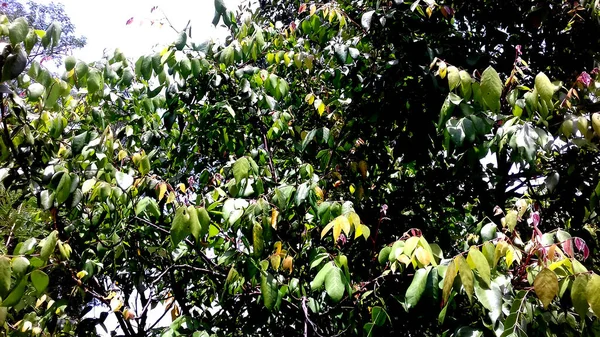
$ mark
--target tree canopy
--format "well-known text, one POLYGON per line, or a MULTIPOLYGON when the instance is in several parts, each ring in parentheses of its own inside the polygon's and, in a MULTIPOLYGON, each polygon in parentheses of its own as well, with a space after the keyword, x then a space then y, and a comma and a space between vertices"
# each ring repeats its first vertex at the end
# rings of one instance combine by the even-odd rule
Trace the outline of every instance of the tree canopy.
POLYGON ((372 1, 342 0, 320 3, 293 1, 263 1, 245 17, 216 0, 214 22, 230 30, 225 44, 194 41, 186 28, 170 46, 131 60, 118 51, 90 65, 68 56, 60 79, 34 61, 25 73, 27 56, 35 48, 51 48, 60 38, 60 30, 38 32, 24 18, 0 18, 0 32, 9 43, 3 52, 0 159, 0 179, 6 199, 0 206, 6 242, 0 262, 0 322, 10 335, 96 335, 110 318, 117 321, 116 335, 129 336, 371 336, 388 335, 465 336, 599 336, 600 288, 597 229, 600 200, 600 103, 599 47, 600 8, 597 2, 546 1, 542 3, 467 1, 372 1), (12 232, 16 224, 43 223, 43 232, 12 232), (88 312, 103 307, 106 313, 89 318, 88 312), (171 318, 170 326, 158 324, 165 315, 171 318))

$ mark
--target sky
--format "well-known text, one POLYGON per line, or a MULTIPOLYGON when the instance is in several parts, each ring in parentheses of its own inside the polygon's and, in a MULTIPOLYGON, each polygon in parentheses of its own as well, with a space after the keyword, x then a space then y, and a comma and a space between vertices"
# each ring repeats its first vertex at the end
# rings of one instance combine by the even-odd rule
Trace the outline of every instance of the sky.
MULTIPOLYGON (((72 51, 74 56, 86 62, 92 62, 102 58, 104 49, 120 48, 127 57, 136 58, 144 54, 149 53, 157 48, 156 44, 164 46, 172 42, 176 36, 176 32, 167 25, 160 26, 158 22, 165 14, 176 29, 183 29, 191 19, 192 33, 190 41, 202 42, 210 38, 223 39, 225 35, 225 29, 215 27, 211 24, 214 13, 214 0, 157 0, 153 1, 143 0, 113 0, 93 1, 71 0, 53 0, 64 5, 66 11, 75 27, 76 35, 84 35, 87 39, 87 46, 81 49, 72 51), (158 6, 158 10, 151 13, 153 6, 158 6), (132 24, 125 24, 133 17, 132 24)), ((235 9, 241 0, 225 0, 228 8, 235 9)), ((49 3, 49 0, 38 0, 39 3, 49 3)))

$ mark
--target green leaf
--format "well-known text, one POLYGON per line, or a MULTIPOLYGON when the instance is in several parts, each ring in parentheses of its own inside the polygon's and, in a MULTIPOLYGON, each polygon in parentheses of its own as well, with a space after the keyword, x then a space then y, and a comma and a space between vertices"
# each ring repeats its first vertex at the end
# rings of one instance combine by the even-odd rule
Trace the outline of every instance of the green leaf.
POLYGON ((542 99, 547 102, 551 102, 552 97, 558 88, 558 87, 551 83, 548 77, 541 71, 535 78, 535 88, 542 99))
POLYGON ((119 187, 125 191, 132 185, 134 181, 133 177, 127 174, 120 171, 116 171, 115 174, 116 180, 119 187))
POLYGON ((500 112, 500 100, 502 92, 503 87, 502 82, 498 74, 494 68, 488 67, 482 74, 480 85, 481 94, 484 104, 494 112, 500 112))
POLYGON ((13 54, 7 55, 2 71, 2 80, 5 81, 15 79, 21 74, 26 67, 27 63, 27 54, 24 49, 21 45, 16 45, 14 49, 13 54))
POLYGON ((510 232, 513 232, 517 224, 518 216, 518 212, 515 210, 510 210, 505 217, 505 222, 510 232))
POLYGON ((177 50, 183 50, 184 46, 185 47, 187 39, 187 35, 185 31, 181 31, 178 35, 174 43, 174 45, 177 50))
POLYGON ((482 240, 485 241, 494 240, 492 239, 496 238, 497 225, 492 222, 489 223, 483 226, 480 232, 482 240))
POLYGON ((30 100, 35 101, 39 100, 44 94, 45 90, 45 88, 42 84, 38 83, 33 83, 27 88, 28 92, 28 96, 30 100))
POLYGON ((2 300, 1 306, 4 307, 11 307, 17 305, 21 299, 25 291, 27 284, 27 278, 22 278, 20 282, 17 285, 3 301, 2 300))
POLYGON ((190 232, 195 239, 196 241, 200 239, 201 235, 201 227, 198 216, 198 212, 194 206, 190 205, 188 208, 189 220, 189 224, 190 232))
POLYGON ((149 172, 151 168, 150 161, 148 155, 144 155, 140 160, 138 165, 138 169, 141 174, 141 175, 145 175, 149 172))
POLYGON ((27 272, 30 265, 30 261, 26 258, 22 256, 18 256, 14 258, 13 259, 11 263, 13 271, 13 274, 18 278, 25 274, 27 272))
POLYGON ((102 89, 102 77, 101 73, 97 70, 95 69, 91 69, 93 70, 90 70, 87 76, 87 87, 89 94, 93 94, 101 89, 102 89))
POLYGON ((45 240, 40 253, 40 259, 45 262, 47 261, 54 251, 56 246, 58 233, 55 229, 54 231, 50 233, 48 237, 45 240))
POLYGON ((387 313, 386 312, 383 308, 378 306, 374 306, 371 310, 371 320, 375 325, 379 326, 383 326, 385 323, 387 317, 387 313))
POLYGON ((18 18, 12 22, 9 26, 9 37, 11 44, 15 45, 25 40, 29 29, 27 21, 23 18, 18 18))
POLYGON ((597 317, 600 317, 600 276, 593 273, 590 277, 586 287, 586 294, 587 300, 592 310, 597 317))
POLYGON ((269 310, 272 310, 275 305, 277 301, 278 293, 277 282, 270 273, 266 273, 266 275, 263 274, 261 278, 261 292, 264 302, 265 307, 269 310))
POLYGON ((483 288, 477 284, 475 287, 475 293, 478 300, 486 309, 490 311, 489 316, 494 324, 500 317, 502 313, 502 306, 503 302, 502 298, 502 293, 500 289, 496 284, 492 284, 487 290, 483 288))
POLYGON ((69 174, 67 173, 62 174, 62 175, 55 192, 55 200, 59 205, 65 202, 68 198, 70 194, 71 186, 71 178, 69 174))
POLYGON ((34 30, 30 30, 27 35, 24 42, 24 45, 27 53, 30 53, 33 48, 38 41, 38 37, 35 32, 34 30))
POLYGON ((455 258, 455 262, 458 268, 461 281, 470 301, 472 301, 472 297, 474 290, 474 275, 468 264, 462 255, 460 255, 455 258))
POLYGON ((310 189, 307 182, 299 185, 296 191, 295 198, 295 202, 296 206, 298 206, 304 202, 308 196, 310 189))
POLYGON ((259 257, 262 255, 264 248, 263 229, 261 225, 257 222, 256 221, 253 225, 253 255, 257 257, 259 257))
POLYGON ((332 269, 334 266, 333 262, 328 262, 322 267, 313 280, 310 284, 311 290, 315 290, 321 287, 323 284, 327 275, 332 269))
POLYGON ((11 281, 11 268, 10 259, 4 256, 0 256, 0 297, 5 298, 7 294, 10 289, 11 281))
POLYGON ((539 272, 536 277, 533 284, 535 292, 538 297, 541 301, 545 310, 559 292, 559 286, 558 279, 555 273, 551 269, 545 268, 539 272))
POLYGON ((447 75, 448 79, 449 89, 452 90, 459 86, 461 82, 459 70, 455 66, 451 66, 447 68, 447 75))
POLYGON ((486 284, 490 288, 491 280, 491 274, 490 267, 486 258, 476 247, 471 247, 468 254, 467 260, 468 264, 472 269, 476 269, 479 275, 486 284))
POLYGON ((388 261, 388 259, 392 249, 390 246, 385 246, 380 252, 378 256, 378 261, 381 265, 385 265, 388 261))
POLYGON ((336 303, 340 301, 343 297, 345 289, 342 272, 341 269, 335 266, 326 274, 325 279, 325 289, 330 298, 336 303))
POLYGON ((361 24, 363 28, 367 31, 369 31, 371 26, 372 18, 375 11, 373 10, 363 13, 361 19, 361 24))
POLYGON ((75 68, 75 66, 77 62, 76 58, 73 56, 67 56, 64 60, 65 67, 66 71, 70 71, 75 68))
POLYGON ((39 295, 43 293, 47 287, 49 283, 49 277, 47 274, 40 270, 34 270, 30 275, 31 280, 34 287, 37 291, 38 296, 39 295))
POLYGON ((82 81, 87 76, 89 72, 89 68, 87 64, 83 62, 78 62, 75 67, 75 73, 78 79, 78 81, 82 81))
POLYGON ((174 246, 176 246, 183 240, 191 233, 190 226, 190 215, 187 208, 184 206, 180 206, 176 211, 175 216, 172 222, 170 233, 171 233, 171 239, 174 246))
POLYGON ((207 234, 209 230, 209 226, 211 221, 210 217, 207 211, 204 207, 201 207, 196 209, 196 210, 198 214, 198 218, 200 225, 201 228, 200 235, 203 236, 207 234))
POLYGON ((431 266, 424 268, 418 269, 415 273, 412 281, 406 292, 405 297, 405 301, 407 309, 415 307, 418 303, 426 288, 427 281, 427 277, 432 267, 431 266))
POLYGON ((577 314, 582 318, 586 316, 589 307, 587 299, 587 288, 589 277, 587 274, 579 274, 575 279, 572 285, 571 292, 571 297, 574 309, 577 314))
POLYGON ((224 0, 216 0, 214 1, 215 11, 220 14, 221 14, 225 13, 227 8, 226 8, 224 0))
POLYGON ((45 190, 40 193, 40 202, 44 210, 48 210, 53 206, 55 194, 49 190, 45 190))
POLYGON ((241 179, 247 178, 249 177, 250 165, 249 160, 245 157, 240 157, 233 165, 233 174, 235 179, 238 184, 243 180, 241 179))

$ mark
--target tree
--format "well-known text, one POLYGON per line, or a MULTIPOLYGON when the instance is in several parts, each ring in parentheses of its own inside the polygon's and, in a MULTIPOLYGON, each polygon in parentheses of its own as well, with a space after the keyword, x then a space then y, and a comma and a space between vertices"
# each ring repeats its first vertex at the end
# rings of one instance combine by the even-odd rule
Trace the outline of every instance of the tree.
POLYGON ((550 14, 530 26, 518 21, 539 11, 514 2, 502 3, 492 25, 489 3, 343 1, 321 4, 281 2, 255 10, 251 20, 242 22, 218 0, 214 23, 224 22, 232 34, 225 45, 191 42, 185 30, 168 48, 130 61, 119 51, 92 65, 68 57, 62 78, 54 78, 35 61, 28 72, 31 83, 22 80, 22 42, 31 30, 17 20, 5 23, 12 46, 1 73, 28 91, 24 99, 8 92, 2 112, 1 181, 6 190, 24 199, 35 197, 51 234, 25 239, 0 260, 0 278, 4 323, 10 332, 91 334, 104 318, 81 320, 93 305, 103 305, 119 323, 118 334, 129 336, 162 335, 235 336, 284 334, 288 336, 381 335, 595 335, 599 323, 596 227, 600 190, 597 170, 600 117, 594 110, 600 82, 598 71, 592 68, 599 37, 588 30, 600 10, 592 4, 552 3, 550 14), (149 312, 157 305, 173 322, 164 329, 149 312), (557 45, 541 54, 526 39, 530 37, 557 45), (569 39, 552 37, 561 21, 566 25, 561 34, 576 34, 569 39), (297 17, 286 19, 280 9, 292 6, 297 17), (574 64, 561 58, 565 52, 581 62, 574 64), (492 157, 496 164, 484 166, 480 160, 492 157), (510 38, 491 31, 500 26, 510 38))
POLYGON ((28 1, 26 5, 17 0, 4 0, 0 12, 8 17, 12 21, 23 16, 32 27, 37 30, 46 31, 60 27, 60 38, 53 47, 48 49, 36 48, 29 56, 31 59, 39 57, 54 58, 58 61, 63 57, 71 54, 73 50, 85 47, 86 43, 86 37, 75 35, 75 27, 66 13, 63 4, 52 2, 45 4, 39 3, 35 1, 28 1))

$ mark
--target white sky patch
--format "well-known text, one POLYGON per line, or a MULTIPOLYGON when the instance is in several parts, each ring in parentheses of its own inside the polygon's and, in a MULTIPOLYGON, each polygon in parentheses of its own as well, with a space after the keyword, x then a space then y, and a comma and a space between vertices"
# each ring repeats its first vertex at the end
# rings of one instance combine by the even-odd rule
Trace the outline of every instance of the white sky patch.
MULTIPOLYGON (((174 41, 177 33, 167 24, 161 27, 159 23, 164 13, 176 29, 182 30, 191 19, 192 37, 187 41, 193 41, 199 43, 211 38, 218 40, 224 38, 226 34, 226 29, 212 26, 212 21, 214 13, 214 1, 208 0, 191 1, 187 0, 106 0, 98 2, 75 0, 53 0, 64 5, 67 14, 75 26, 75 36, 84 35, 87 39, 87 44, 85 48, 74 50, 72 55, 86 62, 91 62, 101 59, 105 49, 110 50, 120 48, 127 57, 136 58, 157 49, 157 46, 164 46, 174 41), (158 10, 151 13, 152 6, 158 6, 158 10), (125 25, 130 18, 134 21, 129 25, 125 25)), ((225 0, 228 8, 235 10, 239 4, 241 0, 225 0)), ((39 3, 49 3, 51 0, 38 0, 39 3)))

